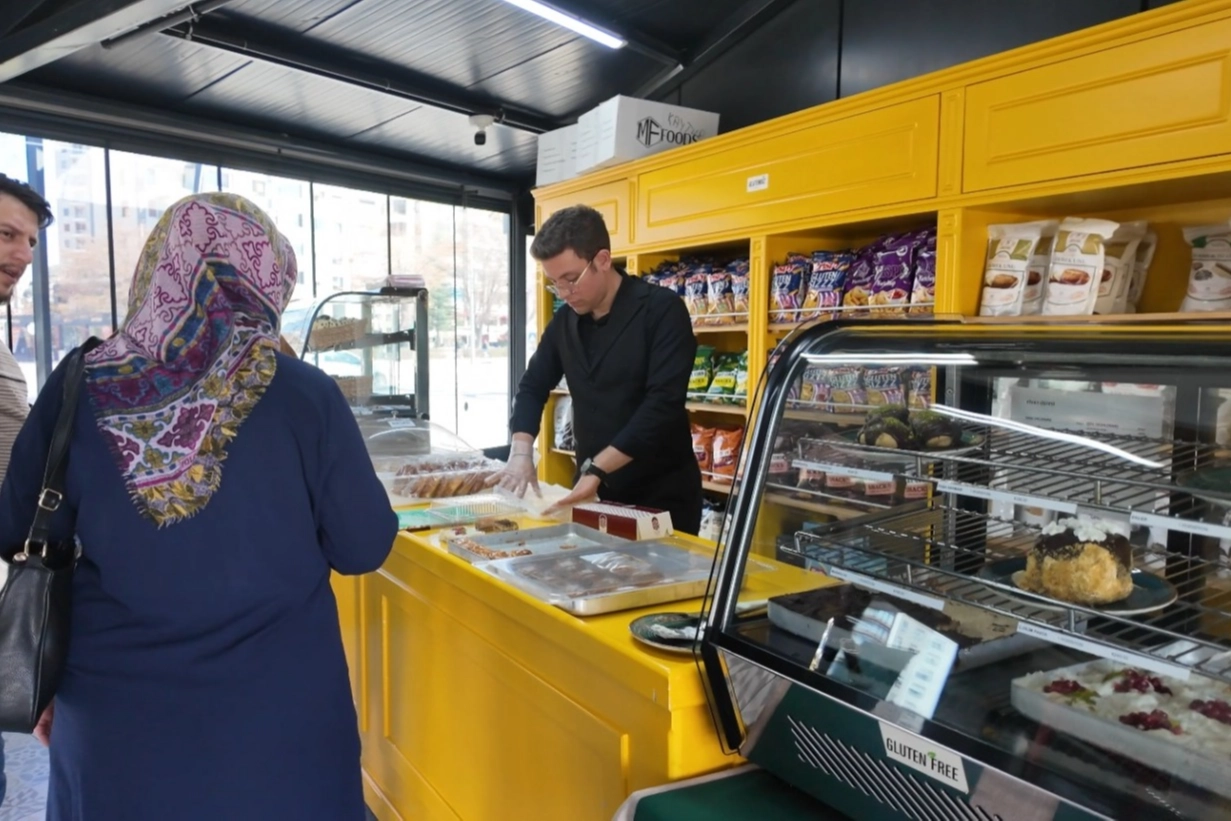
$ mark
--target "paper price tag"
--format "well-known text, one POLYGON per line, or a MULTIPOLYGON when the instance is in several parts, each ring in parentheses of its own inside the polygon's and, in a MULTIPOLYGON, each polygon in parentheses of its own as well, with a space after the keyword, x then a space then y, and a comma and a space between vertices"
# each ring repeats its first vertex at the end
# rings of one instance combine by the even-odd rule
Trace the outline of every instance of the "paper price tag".
POLYGON ((956 658, 958 648, 957 643, 900 612, 895 618, 889 635, 888 646, 913 653, 912 657, 891 688, 886 700, 929 718, 933 715, 956 658))
POLYGON ((951 493, 991 501, 1000 501, 1022 506, 1046 509, 1068 514, 1077 514, 1078 507, 1076 503, 984 487, 946 480, 937 483, 938 490, 943 493, 951 493))
POLYGON ((1231 539, 1231 526, 1186 519, 1175 518, 1156 514, 1134 511, 1129 518, 1132 525, 1171 530, 1188 533, 1193 535, 1208 536, 1220 539, 1231 539))
POLYGON ((830 567, 826 572, 830 577, 918 604, 931 609, 940 611, 944 609, 945 604, 943 600, 922 594, 912 590, 859 573, 836 567, 830 567))
POLYGON ((1182 681, 1187 681, 1192 673, 1189 669, 1151 656, 1095 643, 1071 634, 1023 621, 1019 623, 1017 629, 1018 633, 1091 654, 1118 663, 1147 670, 1172 677, 1182 681))
POLYGON ((792 463, 792 467, 816 471, 834 475, 845 476, 872 482, 895 482, 895 475, 891 473, 864 470, 841 465, 815 462, 804 460, 796 460, 792 463))

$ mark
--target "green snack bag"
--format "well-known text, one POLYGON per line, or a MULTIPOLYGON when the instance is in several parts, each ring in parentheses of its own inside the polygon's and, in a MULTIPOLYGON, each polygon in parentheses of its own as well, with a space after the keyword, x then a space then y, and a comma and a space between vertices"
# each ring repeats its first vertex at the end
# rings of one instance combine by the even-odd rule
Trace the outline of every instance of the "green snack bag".
POLYGON ((736 383, 732 400, 733 404, 743 404, 747 402, 749 369, 748 366, 748 353, 745 351, 737 356, 735 364, 736 368, 736 383))
POLYGON ((738 355, 728 354, 719 355, 715 365, 714 375, 707 393, 707 401, 722 404, 729 402, 734 395, 737 381, 738 355))
POLYGON ((694 365, 688 387, 689 394, 704 394, 709 389, 713 376, 715 348, 709 346, 698 346, 697 352, 694 359, 694 365))

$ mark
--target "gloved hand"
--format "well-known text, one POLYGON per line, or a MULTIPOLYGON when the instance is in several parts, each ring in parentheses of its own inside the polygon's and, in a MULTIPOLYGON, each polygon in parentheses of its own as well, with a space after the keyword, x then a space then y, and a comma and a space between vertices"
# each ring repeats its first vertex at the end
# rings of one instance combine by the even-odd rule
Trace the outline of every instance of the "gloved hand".
POLYGON ((520 498, 523 498, 528 487, 533 489, 535 494, 541 498, 537 477, 537 469, 532 455, 528 453, 513 453, 509 458, 504 469, 488 480, 488 486, 496 485, 520 498))

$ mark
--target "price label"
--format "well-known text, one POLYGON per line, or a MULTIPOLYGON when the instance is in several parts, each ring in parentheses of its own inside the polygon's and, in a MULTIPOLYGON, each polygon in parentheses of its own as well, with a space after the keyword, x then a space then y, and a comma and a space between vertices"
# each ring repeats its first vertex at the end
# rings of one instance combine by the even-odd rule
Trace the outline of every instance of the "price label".
POLYGON ((890 473, 864 470, 841 465, 814 462, 803 460, 797 460, 793 462, 793 467, 841 476, 846 476, 871 482, 895 482, 895 475, 890 473))
POLYGON ((1006 502, 1026 507, 1035 507, 1070 514, 1077 514, 1078 507, 1076 503, 1007 491, 950 481, 941 481, 936 485, 941 493, 952 493, 985 500, 1006 502))
POLYGON ((764 173, 746 178, 746 191, 749 193, 761 192, 767 190, 769 186, 769 173, 764 173))
POLYGON ((1057 645, 1064 646, 1128 666, 1139 668, 1175 678, 1182 681, 1187 681, 1191 673, 1190 669, 1151 656, 1096 643, 1065 632, 1023 621, 1018 624, 1017 633, 1034 637, 1057 645))
POLYGON ((1178 531, 1201 536, 1208 536, 1220 539, 1231 539, 1231 526, 1186 519, 1182 519, 1144 512, 1134 511, 1130 517, 1131 524, 1140 526, 1178 531))
POLYGON ((838 567, 829 567, 826 575, 868 589, 873 590, 924 606, 934 610, 943 611, 945 604, 943 600, 922 594, 912 590, 868 576, 838 567))
POLYGON ((913 653, 910 660, 891 688, 886 700, 929 718, 933 715, 957 655, 957 644, 934 630, 899 612, 889 633, 888 646, 913 653))

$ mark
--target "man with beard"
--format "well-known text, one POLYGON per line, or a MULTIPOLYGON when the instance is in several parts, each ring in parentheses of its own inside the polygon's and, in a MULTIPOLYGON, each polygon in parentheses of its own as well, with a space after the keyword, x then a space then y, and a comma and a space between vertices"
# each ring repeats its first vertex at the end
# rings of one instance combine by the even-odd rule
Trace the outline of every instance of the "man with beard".
MULTIPOLYGON (((51 208, 45 199, 27 185, 0 174, 0 306, 8 303, 18 282, 32 261, 40 230, 50 225, 53 219, 51 208)), ((0 338, 0 481, 6 473, 13 445, 29 411, 28 388, 22 371, 5 341, 0 338)), ((4 765, 3 742, 0 738, 0 803, 7 789, 7 781, 3 773, 4 765)), ((0 562, 0 588, 7 577, 7 564, 0 562)))

